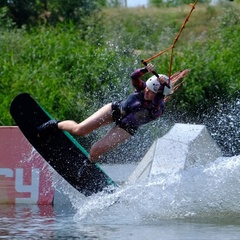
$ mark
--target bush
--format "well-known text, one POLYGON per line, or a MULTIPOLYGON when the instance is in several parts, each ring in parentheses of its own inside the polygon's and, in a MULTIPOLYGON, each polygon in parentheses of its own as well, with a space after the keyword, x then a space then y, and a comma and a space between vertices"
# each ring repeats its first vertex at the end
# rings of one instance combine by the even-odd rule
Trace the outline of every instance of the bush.
POLYGON ((7 125, 14 124, 8 112, 10 103, 12 98, 21 92, 28 92, 34 96, 49 112, 54 113, 56 117, 60 119, 71 118, 79 121, 88 115, 95 109, 94 102, 100 101, 102 103, 108 100, 107 96, 110 88, 112 92, 117 91, 120 81, 120 77, 119 73, 126 74, 128 70, 124 62, 125 56, 122 56, 117 52, 105 47, 96 47, 80 39, 77 32, 66 31, 58 28, 52 29, 44 29, 35 30, 30 33, 24 30, 4 32, 1 37, 0 53, 4 57, 0 59, 0 76, 1 80, 0 87, 0 96, 3 100, 0 107, 1 115, 0 121, 2 125, 7 125))
POLYGON ((184 62, 184 67, 188 66, 192 68, 190 75, 185 83, 183 87, 184 89, 181 94, 181 100, 184 106, 186 106, 191 109, 194 108, 200 108, 205 109, 212 105, 218 98, 223 99, 229 96, 236 99, 237 93, 240 89, 240 71, 239 58, 236 53, 240 51, 240 43, 238 40, 240 33, 240 25, 239 10, 231 8, 226 11, 224 15, 218 18, 219 24, 216 28, 211 30, 210 36, 208 40, 203 42, 200 38, 187 47, 180 58, 178 56, 178 62, 184 62))

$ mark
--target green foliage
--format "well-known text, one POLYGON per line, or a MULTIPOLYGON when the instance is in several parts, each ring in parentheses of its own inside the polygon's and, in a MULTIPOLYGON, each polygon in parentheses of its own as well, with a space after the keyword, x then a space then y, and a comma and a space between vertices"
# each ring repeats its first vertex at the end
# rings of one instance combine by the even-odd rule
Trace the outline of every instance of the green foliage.
MULTIPOLYGON (((87 16, 86 26, 72 22, 58 24, 54 27, 44 25, 26 30, 11 28, 11 23, 7 19, 7 10, 1 9, 0 18, 7 28, 0 28, 0 54, 0 92, 1 106, 0 125, 10 125, 14 124, 9 112, 10 101, 20 92, 29 92, 57 119, 72 119, 79 121, 88 116, 99 107, 108 102, 126 97, 132 89, 130 86, 129 75, 136 68, 141 67, 141 59, 146 59, 156 53, 170 47, 186 15, 186 11, 179 11, 169 8, 168 11, 159 9, 139 10, 118 9, 101 12, 95 17, 87 16)), ((186 26, 174 50, 173 66, 172 73, 181 69, 191 68, 183 86, 174 95, 168 105, 169 109, 176 105, 181 109, 189 111, 196 115, 196 108, 206 109, 218 98, 236 97, 240 89, 240 69, 238 55, 240 51, 239 35, 240 35, 239 9, 226 6, 219 15, 219 7, 212 12, 212 8, 203 6, 202 11, 198 14, 194 12, 190 22, 186 26)), ((153 60, 158 72, 168 74, 170 51, 153 60)))
POLYGON ((9 17, 9 9, 7 7, 3 7, 1 8, 0 9, 0 29, 12 29, 14 26, 13 20, 9 17))
POLYGON ((14 0, 10 1, 6 0, 3 0, 0 5, 0 8, 4 8, 3 7, 8 9, 8 17, 12 19, 16 24, 19 27, 25 24, 30 24, 36 21, 36 20, 41 12, 42 8, 42 1, 30 0, 14 0))
MULTIPOLYGON (((79 39, 77 32, 70 32, 66 33, 65 29, 56 28, 54 29, 42 29, 33 31, 30 33, 23 30, 19 31, 15 31, 5 32, 1 40, 0 50, 2 58, 0 60, 0 83, 1 115, 0 120, 2 124, 8 125, 13 123, 8 112, 9 106, 12 98, 21 92, 29 92, 39 100, 51 112, 60 119, 66 118, 72 118, 80 121, 94 110, 94 101, 104 103, 107 89, 111 86, 117 88, 119 79, 119 76, 115 74, 114 70, 119 68, 122 63, 119 58, 118 53, 104 47, 95 47, 79 39)), ((124 55, 120 58, 124 61, 124 55)))
MULTIPOLYGON (((166 0, 168 1, 164 0, 149 0, 149 5, 153 7, 157 7, 158 8, 167 6, 168 7, 174 7, 184 5, 182 4, 187 4, 194 3, 194 1, 192 0, 166 0)), ((198 0, 198 3, 207 3, 210 1, 208 0, 198 0)))
POLYGON ((206 42, 202 43, 200 39, 194 42, 187 48, 185 50, 180 61, 183 61, 185 66, 193 67, 190 76, 184 85, 184 90, 182 93, 183 98, 180 100, 190 108, 198 108, 196 107, 207 108, 217 99, 229 98, 230 95, 234 99, 237 95, 237 93, 240 89, 240 70, 238 53, 240 50, 240 43, 237 38, 240 34, 240 25, 239 10, 231 8, 230 9, 226 9, 225 14, 218 18, 219 26, 211 30, 210 38, 206 42))
POLYGON ((10 1, 6 0, 2 0, 0 4, 0 8, 6 8, 8 13, 8 18, 15 22, 18 27, 21 27, 25 25, 29 27, 38 25, 40 23, 47 23, 53 25, 55 25, 60 22, 67 22, 71 21, 77 24, 83 24, 85 20, 85 17, 89 16, 95 13, 99 8, 107 5, 107 2, 103 0, 70 0, 44 0, 40 1, 36 0, 12 0, 10 1))

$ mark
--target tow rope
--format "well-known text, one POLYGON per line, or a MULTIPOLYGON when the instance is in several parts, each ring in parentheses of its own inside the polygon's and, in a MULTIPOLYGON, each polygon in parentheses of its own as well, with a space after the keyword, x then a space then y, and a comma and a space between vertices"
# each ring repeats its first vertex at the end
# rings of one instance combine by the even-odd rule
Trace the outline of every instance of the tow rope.
MULTIPOLYGON (((184 21, 179 31, 174 40, 172 45, 168 48, 160 52, 145 60, 141 60, 142 64, 146 66, 148 62, 149 62, 154 59, 166 52, 170 50, 171 50, 170 59, 169 69, 168 74, 169 77, 168 82, 168 86, 170 86, 170 76, 172 79, 173 77, 173 76, 171 77, 172 67, 173 60, 174 48, 182 32, 185 27, 186 23, 188 22, 191 15, 191 14, 195 8, 196 3, 197 5, 198 0, 195 0, 195 2, 190 4, 191 8, 190 12, 189 12, 184 21)), ((173 90, 175 91, 183 82, 182 80, 182 82, 176 85, 173 90)), ((158 74, 155 72, 152 73, 158 77, 158 74)), ((186 73, 182 75, 184 75, 184 76, 188 73, 186 73)), ((179 78, 175 81, 176 82, 179 78)), ((190 71, 189 69, 188 72, 190 71)), ((185 69, 184 71, 186 71, 185 69)), ((174 81, 173 82, 174 84, 174 81)))

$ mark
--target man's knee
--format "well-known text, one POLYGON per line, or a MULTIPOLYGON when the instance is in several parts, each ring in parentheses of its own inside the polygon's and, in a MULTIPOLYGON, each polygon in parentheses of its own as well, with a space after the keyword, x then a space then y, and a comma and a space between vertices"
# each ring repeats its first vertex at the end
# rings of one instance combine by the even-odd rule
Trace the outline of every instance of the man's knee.
POLYGON ((101 139, 101 140, 97 142, 91 147, 90 152, 90 160, 93 162, 97 162, 100 157, 101 156, 108 151, 113 147, 112 144, 108 144, 104 143, 103 139, 101 139))
POLYGON ((100 155, 96 148, 94 148, 94 145, 90 150, 90 160, 91 162, 96 163, 98 160, 101 154, 100 155))
POLYGON ((87 133, 81 125, 81 123, 77 124, 73 127, 72 132, 74 135, 83 136, 85 136, 87 133))

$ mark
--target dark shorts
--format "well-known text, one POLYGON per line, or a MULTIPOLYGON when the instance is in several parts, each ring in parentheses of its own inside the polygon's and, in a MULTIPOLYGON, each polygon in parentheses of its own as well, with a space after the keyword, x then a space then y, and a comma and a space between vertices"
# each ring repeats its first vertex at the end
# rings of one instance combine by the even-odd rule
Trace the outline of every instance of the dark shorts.
POLYGON ((113 120, 116 124, 118 126, 126 131, 131 135, 134 135, 136 132, 138 128, 137 126, 131 126, 126 123, 121 122, 122 118, 120 107, 120 102, 113 102, 112 105, 112 116, 113 120))

